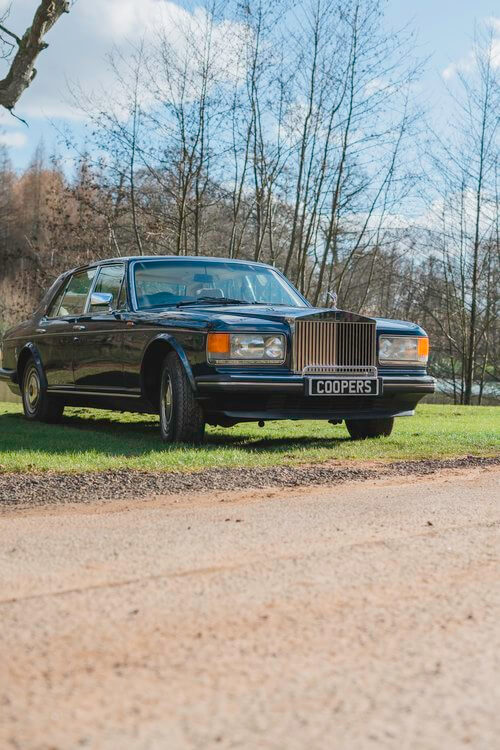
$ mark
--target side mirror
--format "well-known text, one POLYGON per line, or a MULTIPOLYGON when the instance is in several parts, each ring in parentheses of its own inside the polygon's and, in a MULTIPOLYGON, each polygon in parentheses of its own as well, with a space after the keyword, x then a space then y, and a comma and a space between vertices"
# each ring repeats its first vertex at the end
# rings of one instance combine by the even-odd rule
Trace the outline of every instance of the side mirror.
POLYGON ((91 307, 105 307, 109 308, 111 305, 114 296, 110 293, 99 293, 93 292, 91 295, 90 303, 91 307))

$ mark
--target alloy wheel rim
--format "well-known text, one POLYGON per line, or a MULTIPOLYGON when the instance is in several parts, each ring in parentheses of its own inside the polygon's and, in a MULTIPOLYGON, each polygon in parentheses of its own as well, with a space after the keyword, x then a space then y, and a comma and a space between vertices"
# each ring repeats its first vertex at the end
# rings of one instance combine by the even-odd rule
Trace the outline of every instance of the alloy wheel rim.
POLYGON ((39 376, 36 370, 32 369, 28 375, 25 392, 27 407, 30 413, 34 413, 38 404, 40 397, 40 381, 39 376))
POLYGON ((167 381, 165 387, 162 401, 162 405, 163 419, 165 428, 169 427, 172 417, 172 410, 173 404, 171 383, 169 378, 167 375, 167 381))

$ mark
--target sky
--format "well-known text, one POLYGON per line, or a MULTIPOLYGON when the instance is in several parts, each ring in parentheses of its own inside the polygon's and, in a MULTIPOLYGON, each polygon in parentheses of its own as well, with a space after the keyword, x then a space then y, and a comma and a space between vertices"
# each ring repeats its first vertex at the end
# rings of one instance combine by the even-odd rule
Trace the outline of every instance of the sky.
MULTIPOLYGON (((119 48, 154 32, 155 23, 160 19, 174 25, 192 12, 196 13, 196 1, 175 3, 168 0, 76 0, 70 13, 62 17, 47 36, 49 47, 39 57, 37 63, 38 75, 29 89, 25 92, 16 109, 17 114, 28 122, 28 128, 0 108, 0 142, 9 147, 10 156, 15 168, 22 169, 28 165, 39 141, 43 137, 46 153, 61 152, 59 131, 69 126, 83 138, 84 122, 71 105, 69 92, 81 86, 84 90, 105 93, 112 81, 106 57, 115 46, 119 48)), ((425 105, 435 117, 445 117, 443 83, 452 81, 460 67, 466 66, 471 50, 475 23, 497 16, 498 44, 500 48, 500 17, 497 0, 387 0, 386 25, 388 29, 397 29, 409 24, 417 33, 418 54, 428 60, 419 90, 425 95, 425 105)), ((39 0, 0 0, 0 17, 4 8, 11 4, 11 14, 5 25, 20 36, 29 24, 39 0)), ((0 77, 6 72, 0 63, 0 77)))

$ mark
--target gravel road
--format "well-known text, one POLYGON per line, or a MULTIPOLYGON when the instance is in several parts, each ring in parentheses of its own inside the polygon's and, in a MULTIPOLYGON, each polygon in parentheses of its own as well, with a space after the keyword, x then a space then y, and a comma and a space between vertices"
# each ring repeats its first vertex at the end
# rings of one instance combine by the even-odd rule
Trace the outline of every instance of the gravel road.
POLYGON ((376 479, 382 476, 428 475, 445 469, 459 469, 477 467, 500 466, 500 456, 480 457, 470 455, 457 458, 443 459, 428 459, 362 463, 355 461, 348 463, 336 461, 306 465, 243 468, 215 468, 192 472, 182 471, 146 471, 112 470, 93 473, 0 473, 0 513, 12 506, 19 508, 31 508, 36 505, 71 503, 77 498, 79 503, 92 503, 100 499, 132 499, 153 495, 179 494, 189 492, 256 488, 337 485, 348 481, 376 479))
POLYGON ((421 478, 396 476, 332 486, 203 493, 5 508, 0 523, 0 747, 33 750, 97 749, 102 750, 205 750, 213 748, 256 750, 396 750, 473 748, 491 750, 500 738, 500 660, 499 467, 479 465, 471 468, 448 470, 421 478))

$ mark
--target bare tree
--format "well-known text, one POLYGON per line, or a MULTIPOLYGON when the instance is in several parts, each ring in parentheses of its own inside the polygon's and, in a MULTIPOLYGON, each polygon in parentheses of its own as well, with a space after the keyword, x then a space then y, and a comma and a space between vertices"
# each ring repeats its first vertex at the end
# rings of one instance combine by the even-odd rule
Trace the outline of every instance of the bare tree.
MULTIPOLYGON (((486 39, 476 41, 475 52, 475 59, 479 76, 479 83, 476 87, 462 75, 461 80, 465 97, 463 110, 468 117, 468 133, 469 149, 472 144, 473 150, 467 166, 468 175, 474 195, 472 255, 471 301, 469 332, 466 358, 464 403, 470 404, 476 359, 479 279, 481 274, 480 261, 481 244, 485 234, 491 232, 491 219, 488 218, 485 203, 491 201, 492 196, 488 194, 488 179, 491 175, 498 159, 498 143, 496 136, 500 103, 499 80, 493 60, 494 53, 492 31, 486 39)), ((497 202, 494 216, 499 215, 497 202)))
POLYGON ((440 255, 447 299, 446 332, 453 378, 459 378, 458 386, 454 384, 455 394, 459 390, 459 400, 465 404, 472 404, 474 382, 484 378, 492 351, 490 336, 494 325, 492 287, 499 282, 491 262, 498 259, 498 112, 500 108, 500 83, 494 59, 494 39, 492 29, 477 30, 473 51, 473 66, 466 71, 458 71, 456 86, 448 89, 455 106, 455 114, 449 134, 444 138, 436 137, 436 150, 430 166, 437 191, 428 198, 435 225, 431 232, 430 241, 440 255))
POLYGON ((38 55, 49 46, 45 41, 45 36, 63 14, 69 12, 70 4, 69 0, 42 0, 35 12, 32 23, 21 37, 8 29, 3 25, 6 19, 2 17, 0 27, 0 49, 4 58, 10 59, 10 53, 13 53, 8 72, 5 78, 0 81, 0 105, 11 111, 17 103, 25 89, 31 84, 36 75, 35 63, 38 55))
POLYGON ((114 52, 110 58, 115 84, 100 97, 77 91, 77 100, 91 124, 83 146, 74 139, 75 169, 73 176, 38 153, 25 173, 16 174, 0 153, 0 326, 19 315, 60 270, 87 260, 113 255, 166 253, 216 255, 267 261, 282 269, 314 304, 323 305, 328 288, 339 290, 341 306, 368 314, 415 320, 423 324, 433 340, 433 369, 456 402, 486 399, 491 381, 500 376, 494 354, 498 350, 499 224, 498 153, 497 149, 498 73, 489 56, 488 39, 476 45, 477 75, 470 71, 458 78, 462 93, 453 92, 461 115, 455 118, 456 131, 440 139, 425 182, 436 189, 427 198, 424 226, 411 223, 407 209, 419 176, 418 121, 411 85, 419 71, 408 29, 391 35, 384 31, 381 0, 306 0, 298 4, 288 0, 207 0, 195 11, 176 14, 177 21, 155 29, 154 39, 114 52), (6 268, 22 293, 15 301, 7 295, 6 268))

